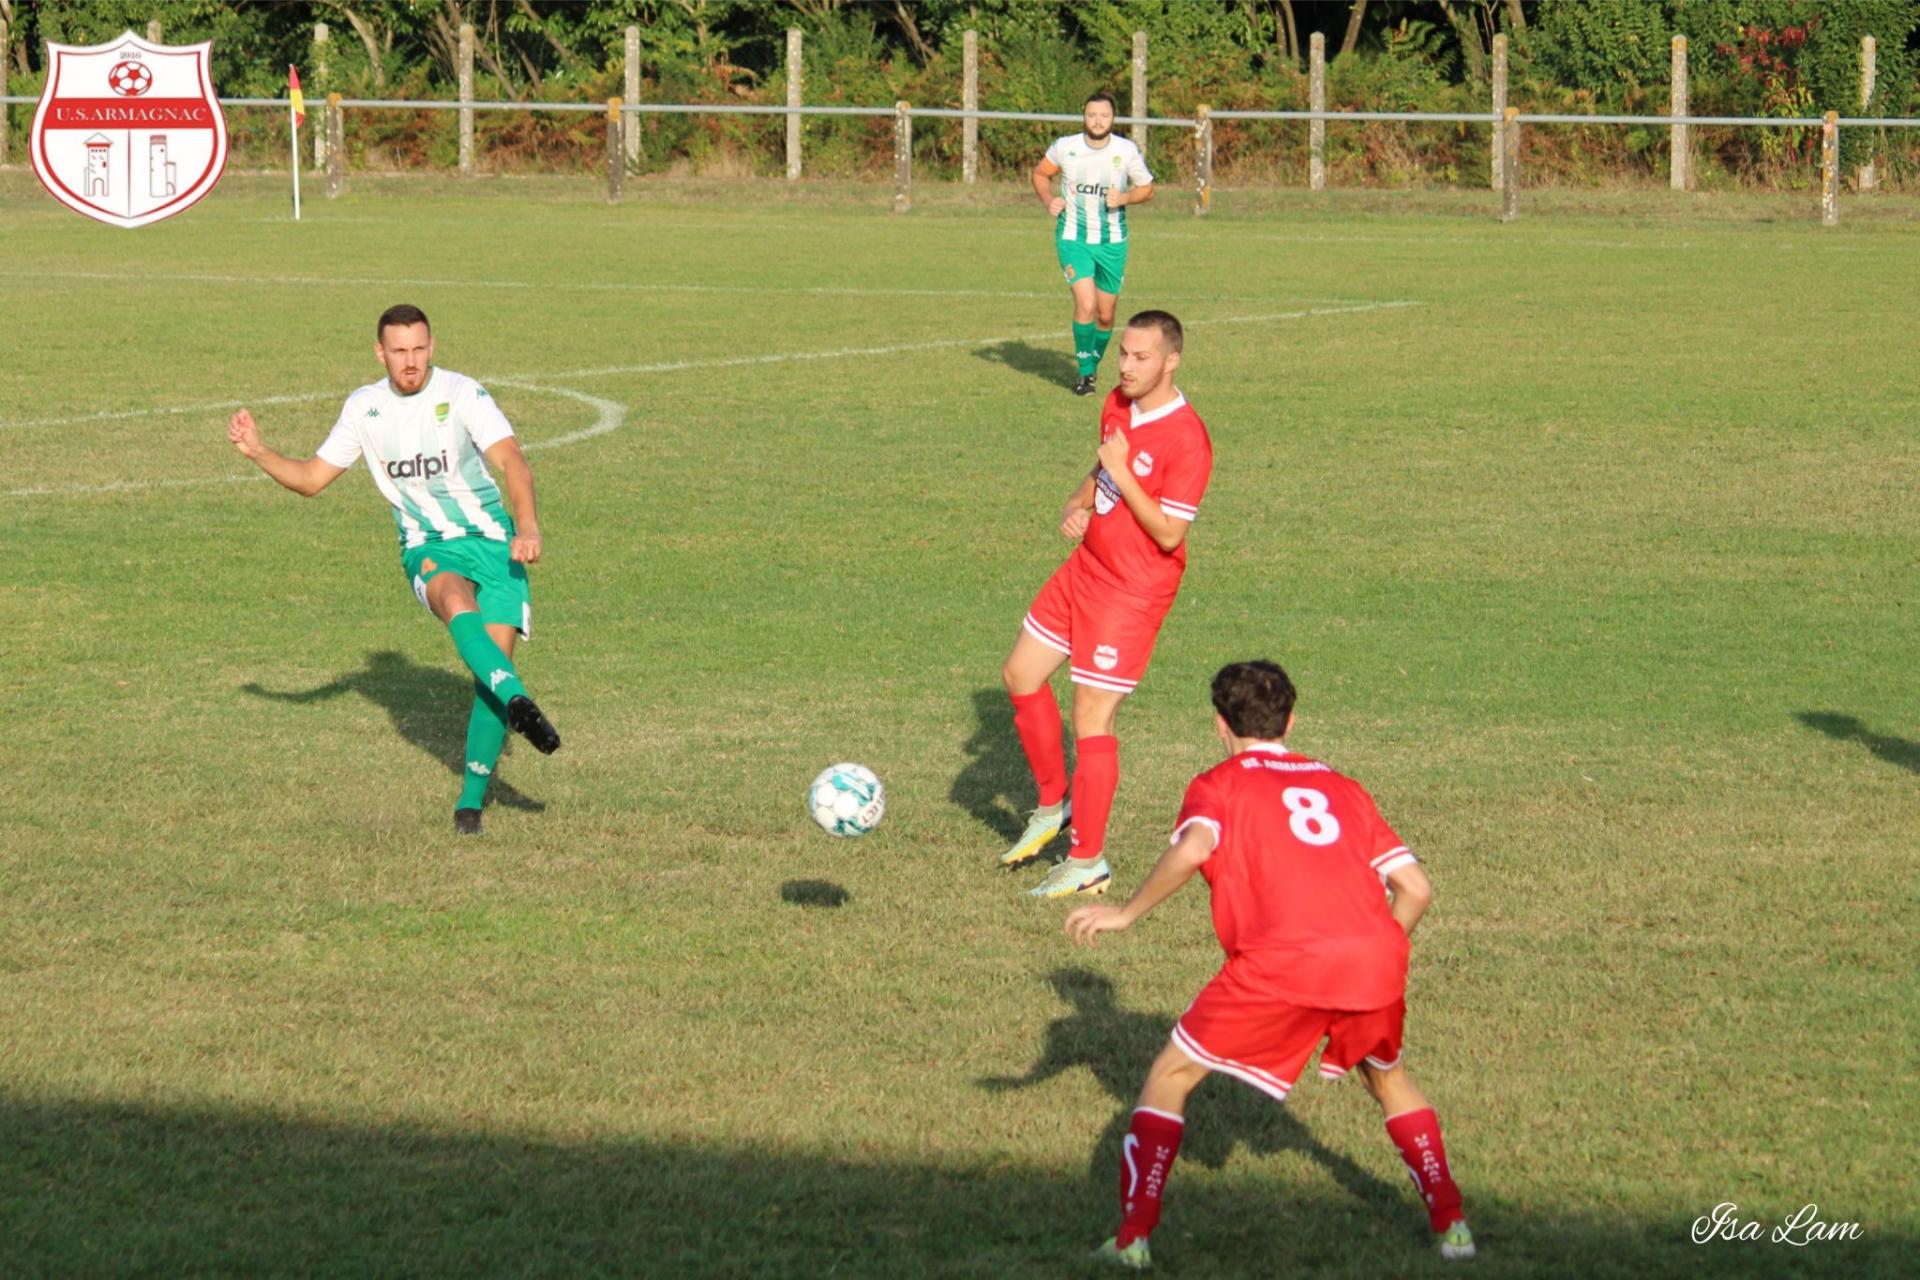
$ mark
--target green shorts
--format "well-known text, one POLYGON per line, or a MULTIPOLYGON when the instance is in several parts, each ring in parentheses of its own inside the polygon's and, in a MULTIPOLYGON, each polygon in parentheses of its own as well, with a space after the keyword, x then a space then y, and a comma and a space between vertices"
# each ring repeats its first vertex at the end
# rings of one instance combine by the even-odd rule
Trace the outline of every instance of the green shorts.
POLYGON ((1069 286, 1091 275, 1099 292, 1118 296, 1123 284, 1130 242, 1092 244, 1057 238, 1056 243, 1058 260, 1069 286))
POLYGON ((434 541, 403 551, 402 567, 423 607, 427 604, 427 584, 442 573, 452 572, 473 582, 483 623, 514 626, 522 638, 530 638, 531 611, 529 582, 525 566, 510 559, 509 544, 479 537, 468 537, 443 541, 434 541))

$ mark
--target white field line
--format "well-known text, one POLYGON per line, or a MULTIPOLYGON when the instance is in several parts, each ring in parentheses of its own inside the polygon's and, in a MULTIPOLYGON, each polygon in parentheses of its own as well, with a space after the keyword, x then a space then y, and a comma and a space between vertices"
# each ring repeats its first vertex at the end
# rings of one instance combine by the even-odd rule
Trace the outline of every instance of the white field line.
MULTIPOLYGON (((1044 332, 802 352, 591 368, 537 375, 496 376, 482 379, 494 385, 566 397, 596 409, 595 421, 585 428, 551 439, 525 443, 528 450, 563 446, 614 432, 624 423, 627 406, 557 384, 563 381, 596 377, 675 372, 896 354, 1062 337, 1059 329, 1044 332)), ((294 404, 344 398, 337 390, 134 410, 114 411, 61 418, 0 422, 0 431, 134 418, 206 413, 254 405, 294 404)), ((133 480, 86 486, 32 486, 5 491, 0 496, 12 498, 79 495, 232 483, 266 477, 258 472, 216 477, 163 480, 133 480)), ((1420 301, 1402 299, 1190 322, 1187 327, 1242 325, 1422 306, 1420 301)))
MULTIPOLYGON (((540 281, 447 278, 271 276, 238 274, 139 272, 131 280, 126 272, 43 269, 39 270, 0 270, 0 279, 110 281, 122 284, 154 282, 316 287, 382 288, 395 287, 561 292, 573 291, 731 295, 761 295, 1018 299, 1064 298, 1066 288, 1044 291, 832 286, 744 286, 662 282, 540 281)), ((1358 298, 1289 298, 1296 303, 1325 305, 1358 303, 1358 298)), ((1165 295, 1180 300, 1199 300, 1203 295, 1165 295)), ((1251 300, 1214 295, 1205 295, 1210 300, 1251 300)))

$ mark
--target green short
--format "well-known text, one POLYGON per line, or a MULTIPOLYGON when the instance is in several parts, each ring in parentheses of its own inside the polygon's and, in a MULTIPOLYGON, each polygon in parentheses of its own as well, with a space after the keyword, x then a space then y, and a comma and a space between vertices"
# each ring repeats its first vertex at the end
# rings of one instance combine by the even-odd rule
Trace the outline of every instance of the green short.
POLYGON ((1122 290, 1130 242, 1092 244, 1078 241, 1056 239, 1058 261, 1069 286, 1091 275, 1099 292, 1117 296, 1122 290))
POLYGON ((522 638, 530 638, 531 611, 529 582, 525 566, 510 559, 509 544, 480 537, 469 537, 429 543, 403 551, 402 567, 423 607, 427 604, 427 584, 442 573, 452 572, 473 582, 483 623, 514 626, 522 638))

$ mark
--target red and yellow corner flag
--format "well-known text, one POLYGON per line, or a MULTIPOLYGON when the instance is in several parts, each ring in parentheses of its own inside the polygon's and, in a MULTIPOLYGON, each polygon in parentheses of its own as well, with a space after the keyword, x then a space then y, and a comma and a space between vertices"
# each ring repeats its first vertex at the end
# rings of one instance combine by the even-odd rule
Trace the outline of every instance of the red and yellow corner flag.
POLYGON ((291 110, 296 126, 304 124, 305 109, 302 89, 296 68, 289 64, 289 89, 291 110))

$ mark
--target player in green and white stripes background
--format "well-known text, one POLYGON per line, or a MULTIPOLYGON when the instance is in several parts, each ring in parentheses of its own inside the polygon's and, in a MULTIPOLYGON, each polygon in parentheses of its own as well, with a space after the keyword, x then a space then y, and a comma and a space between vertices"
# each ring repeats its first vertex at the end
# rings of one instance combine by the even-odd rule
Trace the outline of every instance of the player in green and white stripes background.
POLYGON ((1101 91, 1087 98, 1083 110, 1084 132, 1056 139, 1032 173, 1032 184, 1042 204, 1056 220, 1056 252, 1074 301, 1073 333, 1077 370, 1074 393, 1088 396, 1096 391, 1094 373, 1110 341, 1128 254, 1127 207, 1147 203, 1154 194, 1153 178, 1138 147, 1131 140, 1113 135, 1115 104, 1111 96, 1101 91), (1060 192, 1054 193, 1053 177, 1060 177, 1060 192))

